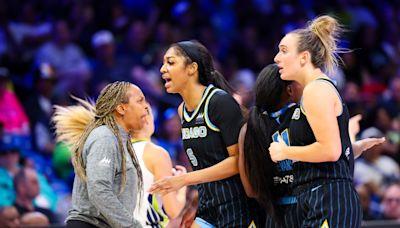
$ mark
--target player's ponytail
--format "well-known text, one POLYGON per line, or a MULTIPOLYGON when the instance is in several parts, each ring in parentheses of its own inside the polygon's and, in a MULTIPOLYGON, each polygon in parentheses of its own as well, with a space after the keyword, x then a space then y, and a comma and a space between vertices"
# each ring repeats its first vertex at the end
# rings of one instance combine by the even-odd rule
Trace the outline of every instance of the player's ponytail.
POLYGON ((215 70, 211 71, 211 83, 217 87, 223 90, 232 95, 234 93, 234 89, 232 87, 225 78, 219 71, 215 70))
POLYGON ((276 198, 273 191, 274 187, 273 179, 274 173, 274 164, 269 155, 268 150, 269 145, 271 142, 271 134, 269 126, 277 124, 273 123, 260 107, 255 106, 250 110, 247 125, 247 129, 244 140, 244 164, 246 175, 249 179, 250 184, 256 193, 256 198, 261 205, 266 208, 269 214, 275 214, 273 204, 273 202, 276 198))
POLYGON ((298 42, 297 46, 298 52, 308 51, 311 55, 311 61, 314 66, 320 68, 330 75, 338 65, 340 58, 339 53, 345 53, 351 51, 337 46, 340 34, 344 31, 341 26, 336 19, 328 15, 324 15, 316 18, 309 23, 308 27, 302 29, 298 29, 291 32, 298 36, 298 42))

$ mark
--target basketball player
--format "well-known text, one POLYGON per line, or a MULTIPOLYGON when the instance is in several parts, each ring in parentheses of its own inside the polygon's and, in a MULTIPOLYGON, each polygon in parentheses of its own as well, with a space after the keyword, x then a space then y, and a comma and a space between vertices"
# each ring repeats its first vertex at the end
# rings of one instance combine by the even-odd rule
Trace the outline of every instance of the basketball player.
POLYGON ((239 167, 241 179, 248 195, 257 199, 260 204, 266 209, 267 215, 266 227, 299 227, 297 217, 296 206, 297 200, 292 192, 291 185, 293 181, 292 164, 292 160, 285 160, 278 163, 274 163, 265 151, 269 144, 280 135, 287 141, 289 140, 289 132, 287 128, 291 120, 291 116, 297 106, 294 99, 296 91, 301 91, 297 83, 281 80, 278 71, 278 66, 274 64, 270 64, 263 69, 258 75, 255 88, 255 106, 251 109, 247 123, 242 128, 239 138, 239 167))
MULTIPOLYGON (((166 227, 170 219, 176 218, 178 216, 185 205, 186 198, 186 187, 181 188, 178 192, 171 192, 165 195, 160 198, 154 194, 150 194, 146 191, 151 185, 155 181, 167 176, 172 176, 172 162, 168 152, 163 149, 162 147, 158 146, 151 141, 151 137, 154 132, 154 120, 151 108, 149 105, 149 114, 147 117, 143 128, 132 133, 132 145, 139 162, 143 175, 143 185, 144 197, 142 197, 140 202, 137 202, 135 212, 135 218, 137 218, 143 227, 160 227, 158 228, 166 227)), ((185 167, 181 166, 175 166, 178 173, 186 173, 185 167)))
POLYGON ((150 191, 164 194, 188 185, 196 185, 199 193, 199 204, 195 222, 198 227, 261 227, 265 226, 264 212, 255 201, 247 198, 238 174, 238 137, 243 119, 239 105, 230 94, 231 90, 224 78, 214 68, 212 58, 208 50, 202 45, 195 41, 184 41, 173 44, 164 55, 164 62, 160 70, 165 81, 165 87, 168 93, 179 93, 184 101, 178 109, 182 120, 182 137, 185 150, 194 171, 180 176, 164 178, 153 185, 150 191))
POLYGON ((295 161, 293 165, 294 179, 293 191, 297 199, 298 214, 301 227, 360 227, 362 216, 362 212, 358 195, 352 183, 352 178, 354 163, 354 157, 348 131, 349 115, 346 105, 342 101, 336 87, 324 72, 330 73, 337 64, 336 54, 337 50, 336 43, 340 30, 338 22, 330 16, 322 16, 313 20, 308 27, 290 32, 279 43, 279 51, 274 60, 278 65, 282 80, 294 80, 304 87, 303 94, 299 107, 294 111, 289 128, 290 136, 290 147, 285 143, 282 137, 278 137, 278 142, 271 143, 269 149, 272 160, 277 162, 289 159, 295 161))

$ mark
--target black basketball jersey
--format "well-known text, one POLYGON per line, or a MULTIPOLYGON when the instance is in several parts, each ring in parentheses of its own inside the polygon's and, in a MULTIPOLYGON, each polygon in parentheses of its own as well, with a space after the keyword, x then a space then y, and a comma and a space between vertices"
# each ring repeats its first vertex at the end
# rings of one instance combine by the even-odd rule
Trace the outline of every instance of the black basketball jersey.
MULTIPOLYGON (((183 106, 182 121, 182 136, 184 148, 194 170, 203 169, 214 165, 229 157, 227 147, 237 143, 239 134, 243 119, 239 105, 232 97, 224 91, 213 86, 209 85, 206 89, 199 104, 193 112, 187 112, 185 105, 183 106)), ((247 227, 254 218, 254 213, 258 213, 259 208, 256 202, 247 198, 240 179, 239 174, 222 180, 196 185, 199 192, 199 203, 197 216, 203 219, 217 227, 247 227)))
MULTIPOLYGON (((295 197, 292 192, 292 186, 294 179, 292 163, 292 160, 287 159, 274 164, 274 179, 275 191, 279 199, 277 203, 282 205, 293 204, 297 202, 295 197)), ((287 104, 288 105, 276 112, 269 114, 269 117, 273 119, 275 122, 274 126, 271 126, 274 132, 272 136, 272 140, 276 142, 278 141, 278 136, 280 135, 287 145, 291 145, 289 127, 291 120, 292 115, 294 111, 298 106, 294 103, 287 104)))
MULTIPOLYGON (((294 162, 294 174, 296 178, 294 182, 294 186, 298 186, 316 181, 324 181, 328 179, 348 180, 352 181, 354 165, 354 157, 351 143, 348 130, 349 113, 346 105, 342 101, 342 111, 341 115, 337 117, 340 132, 341 146, 341 155, 338 161, 334 162, 311 163, 305 162, 294 162)), ((291 146, 302 146, 309 145, 315 142, 316 140, 311 128, 307 120, 306 115, 300 103, 300 107, 294 111, 290 125, 291 139, 291 146)), ((316 80, 323 80, 333 85, 337 91, 337 89, 333 82, 329 80, 320 78, 316 80)), ((339 92, 338 95, 340 97, 339 92)))

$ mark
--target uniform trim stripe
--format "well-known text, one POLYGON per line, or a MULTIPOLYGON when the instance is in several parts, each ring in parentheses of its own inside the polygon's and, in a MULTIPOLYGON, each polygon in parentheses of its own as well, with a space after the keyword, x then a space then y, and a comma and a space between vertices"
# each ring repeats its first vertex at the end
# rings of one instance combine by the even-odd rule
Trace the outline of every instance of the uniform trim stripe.
POLYGON ((152 201, 152 205, 157 214, 159 215, 160 219, 160 224, 162 228, 166 227, 169 221, 168 216, 163 212, 162 208, 160 208, 158 204, 157 197, 154 195, 153 194, 152 201))
POLYGON ((306 113, 304 108, 303 107, 303 98, 302 96, 300 103, 300 105, 299 106, 301 111, 304 115, 305 117, 306 115, 306 113))
POLYGON ((204 116, 205 121, 207 126, 212 130, 218 132, 220 132, 220 129, 211 122, 208 115, 208 106, 211 98, 215 93, 219 91, 224 91, 220 89, 214 89, 210 94, 205 103, 204 116))
POLYGON ((185 119, 187 122, 191 122, 195 116, 196 116, 198 112, 209 92, 214 86, 211 83, 206 89, 203 95, 201 100, 200 101, 195 110, 190 117, 186 110, 185 104, 184 103, 183 110, 183 115, 185 119))

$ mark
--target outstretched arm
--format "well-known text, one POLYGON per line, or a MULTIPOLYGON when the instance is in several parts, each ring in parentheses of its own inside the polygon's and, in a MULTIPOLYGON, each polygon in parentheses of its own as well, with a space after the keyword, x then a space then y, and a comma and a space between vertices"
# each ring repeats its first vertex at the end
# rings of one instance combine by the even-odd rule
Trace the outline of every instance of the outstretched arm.
POLYGON ((349 119, 349 134, 352 144, 353 151, 355 159, 362 155, 364 151, 369 149, 376 145, 383 143, 386 139, 384 137, 380 138, 368 138, 356 141, 356 136, 359 132, 360 130, 360 126, 359 122, 362 118, 362 114, 357 114, 349 119))
POLYGON ((170 192, 175 191, 185 186, 193 185, 210 182, 216 181, 230 177, 238 173, 238 169, 237 165, 238 159, 238 143, 233 145, 227 148, 229 155, 229 157, 218 163, 210 167, 203 169, 187 173, 180 176, 174 176, 166 177, 160 180, 155 182, 148 191, 152 193, 156 192, 162 195, 168 194, 170 192))
POLYGON ((380 144, 386 141, 384 137, 381 138, 368 138, 356 141, 357 142, 352 143, 352 146, 355 159, 356 158, 358 158, 364 151, 369 149, 376 145, 380 144))

